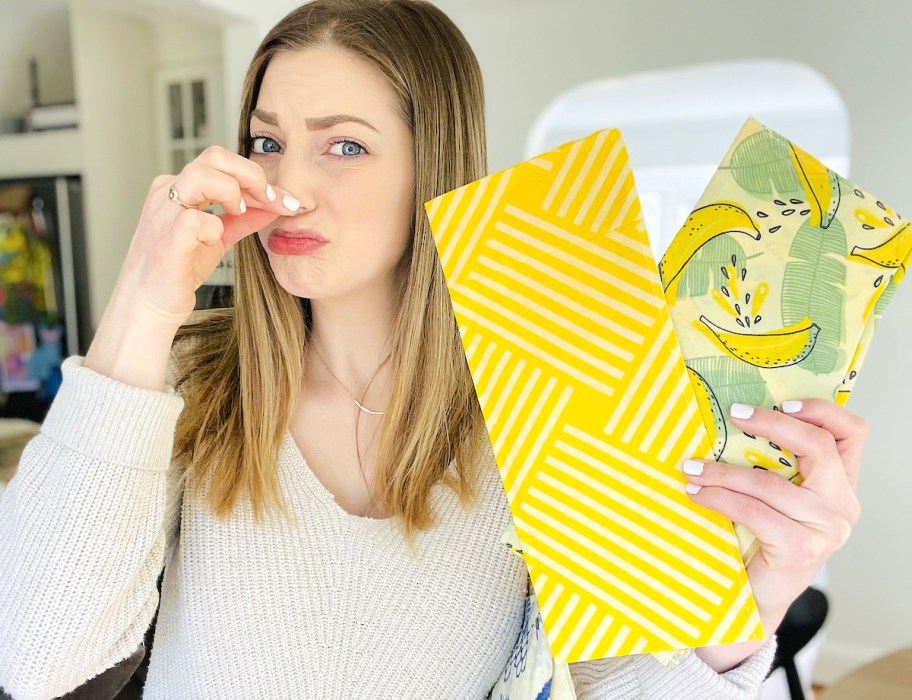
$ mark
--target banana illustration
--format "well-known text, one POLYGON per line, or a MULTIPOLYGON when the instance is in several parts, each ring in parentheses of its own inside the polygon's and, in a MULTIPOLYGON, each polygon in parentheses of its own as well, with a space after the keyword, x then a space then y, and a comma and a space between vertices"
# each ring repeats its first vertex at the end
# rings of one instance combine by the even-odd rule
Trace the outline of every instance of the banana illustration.
POLYGON ((758 451, 751 449, 744 450, 744 456, 748 464, 765 470, 778 472, 784 468, 790 468, 778 462, 758 451))
MULTIPOLYGON (((796 485, 800 485, 803 480, 801 473, 791 462, 785 459, 785 463, 776 461, 753 449, 748 449, 744 451, 744 457, 748 465, 769 471, 773 471, 796 485)), ((795 456, 788 453, 793 458, 795 456)))
POLYGON ((774 368, 794 365, 804 360, 814 348, 820 328, 807 317, 795 324, 772 332, 752 334, 729 331, 715 324, 703 315, 699 319, 705 328, 695 321, 695 326, 709 333, 724 350, 736 358, 762 368, 774 368))
POLYGON ((706 424, 713 450, 714 460, 719 461, 727 443, 727 427, 721 407, 715 395, 703 377, 697 372, 689 367, 686 367, 696 394, 699 411, 706 424), (708 415, 712 417, 712 424, 707 419, 708 415))
POLYGON ((828 228, 835 216, 841 201, 841 190, 838 176, 813 157, 790 142, 789 152, 810 207, 809 223, 813 226, 824 229, 828 228))
MULTIPOLYGON (((891 227, 892 220, 889 215, 880 216, 868 210, 858 206, 855 211, 855 218, 867 230, 872 230, 876 228, 886 228, 891 227)), ((887 210, 885 205, 884 211, 887 210)))
POLYGON ((736 203, 718 202, 694 210, 669 246, 658 265, 658 269, 666 295, 673 300, 676 295, 668 291, 676 281, 687 263, 703 245, 713 238, 726 233, 741 233, 749 236, 756 240, 760 240, 760 232, 748 213, 736 203))
POLYGON ((885 268, 898 268, 895 274, 895 282, 898 284, 905 272, 905 265, 912 252, 912 224, 906 222, 904 226, 892 236, 881 244, 872 248, 865 248, 855 245, 848 257, 858 259, 885 268))

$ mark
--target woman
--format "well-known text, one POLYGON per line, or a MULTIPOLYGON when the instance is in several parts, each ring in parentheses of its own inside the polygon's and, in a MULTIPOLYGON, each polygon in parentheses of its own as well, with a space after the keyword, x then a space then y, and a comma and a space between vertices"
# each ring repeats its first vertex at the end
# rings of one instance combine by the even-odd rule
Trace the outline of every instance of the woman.
MULTIPOLYGON (((63 386, 0 504, 0 683, 15 698, 50 698, 64 693, 130 654, 140 642, 158 605, 156 578, 166 568, 144 698, 484 698, 506 666, 518 634, 528 582, 525 564, 498 542, 510 518, 422 203, 486 174, 482 85, 477 63, 463 36, 437 8, 420 1, 318 0, 291 13, 264 38, 247 73, 240 127, 241 155, 212 147, 176 175, 154 181, 116 286, 87 356, 66 359, 63 386), (236 254, 235 306, 188 324, 198 287, 232 245, 236 254), (216 217, 198 208, 219 201, 226 213, 216 217)), ((787 607, 845 538, 858 513, 853 493, 864 423, 831 404, 808 400, 793 417, 760 409, 734 422, 799 454, 806 481, 800 488, 752 471, 711 463, 691 479, 702 487, 694 500, 750 527, 764 543, 748 570, 766 629, 774 630, 787 607)), ((578 697, 735 698, 755 693, 771 662, 772 641, 691 651, 680 668, 668 672, 649 655, 571 664, 578 697)))

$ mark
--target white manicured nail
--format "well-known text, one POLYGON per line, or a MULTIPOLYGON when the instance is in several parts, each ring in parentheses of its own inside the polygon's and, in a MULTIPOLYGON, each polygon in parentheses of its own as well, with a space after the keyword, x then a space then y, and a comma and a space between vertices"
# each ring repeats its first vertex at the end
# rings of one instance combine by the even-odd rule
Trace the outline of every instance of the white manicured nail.
POLYGON ((704 467, 704 463, 700 461, 696 460, 686 460, 683 464, 683 469, 684 473, 691 475, 698 475, 702 474, 704 467))
POLYGON ((247 209, 247 205, 243 199, 240 200, 240 205, 239 207, 242 214, 246 213, 247 209))
POLYGON ((274 202, 276 198, 276 194, 271 184, 267 183, 266 190, 265 190, 267 198, 270 202, 274 202))
POLYGON ((690 483, 687 483, 685 487, 686 492, 692 495, 697 493, 701 490, 702 486, 690 483))
POLYGON ((286 208, 292 212, 296 212, 300 207, 300 202, 295 198, 289 195, 285 195, 283 198, 283 203, 286 208))
POLYGON ((735 418, 742 419, 748 419, 754 414, 754 408, 745 404, 735 403, 730 406, 730 415, 735 418))
POLYGON ((782 412, 789 414, 793 414, 799 412, 802 407, 802 402, 797 400, 789 400, 783 402, 781 406, 782 412))

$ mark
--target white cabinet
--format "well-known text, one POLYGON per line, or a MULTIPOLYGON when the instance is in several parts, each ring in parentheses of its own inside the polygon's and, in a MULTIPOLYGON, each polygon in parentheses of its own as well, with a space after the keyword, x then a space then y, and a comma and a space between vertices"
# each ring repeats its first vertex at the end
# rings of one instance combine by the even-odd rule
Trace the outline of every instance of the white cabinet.
POLYGON ((157 69, 153 81, 157 120, 158 170, 163 173, 177 173, 209 145, 225 142, 221 70, 221 65, 214 63, 183 63, 177 66, 157 69))

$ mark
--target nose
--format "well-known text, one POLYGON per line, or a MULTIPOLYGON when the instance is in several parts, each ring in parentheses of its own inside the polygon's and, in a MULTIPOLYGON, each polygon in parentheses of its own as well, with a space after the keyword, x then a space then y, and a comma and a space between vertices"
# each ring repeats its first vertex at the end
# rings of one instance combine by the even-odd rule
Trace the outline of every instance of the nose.
POLYGON ((302 210, 310 211, 316 207, 319 175, 318 168, 314 165, 308 162, 306 158, 290 155, 286 152, 279 159, 272 176, 273 183, 286 190, 299 200, 302 210))

